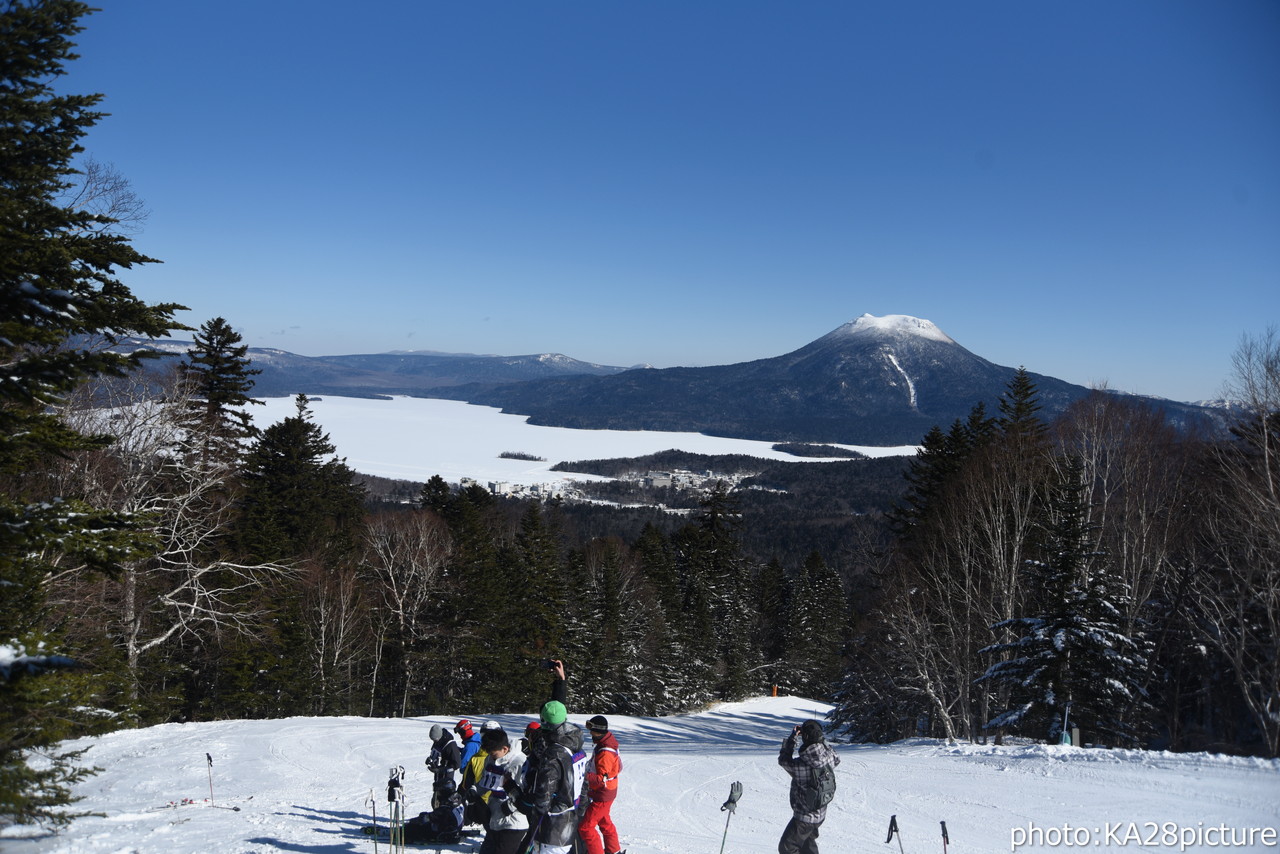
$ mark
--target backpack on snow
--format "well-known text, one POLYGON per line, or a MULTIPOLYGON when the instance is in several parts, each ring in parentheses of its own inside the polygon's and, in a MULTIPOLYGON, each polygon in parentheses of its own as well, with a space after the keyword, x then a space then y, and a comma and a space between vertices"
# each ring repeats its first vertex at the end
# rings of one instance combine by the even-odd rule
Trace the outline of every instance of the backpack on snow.
POLYGON ((801 795, 802 805, 805 812, 814 812, 828 805, 834 797, 836 790, 836 778, 834 764, 826 763, 817 769, 811 782, 803 788, 801 795))
POLYGON ((458 842, 462 835, 462 818, 463 804, 455 797, 431 811, 421 813, 417 816, 406 821, 404 825, 404 842, 418 844, 435 842, 448 843, 458 842))

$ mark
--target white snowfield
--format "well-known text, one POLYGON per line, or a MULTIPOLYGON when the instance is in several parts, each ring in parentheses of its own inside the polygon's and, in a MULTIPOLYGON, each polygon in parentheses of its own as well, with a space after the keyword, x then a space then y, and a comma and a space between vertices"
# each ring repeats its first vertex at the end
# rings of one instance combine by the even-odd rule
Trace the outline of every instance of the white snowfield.
MULTIPOLYGON (((899 853, 899 840, 885 844, 890 815, 896 815, 905 854, 943 851, 940 822, 946 821, 951 853, 1082 849, 1111 852, 1196 851, 1276 851, 1280 806, 1280 765, 1277 761, 1192 754, 1036 746, 997 747, 912 740, 886 746, 837 745, 839 789, 819 837, 823 854, 899 853)), ((82 808, 107 814, 78 820, 59 836, 18 837, 31 829, 9 828, 0 838, 5 854, 184 854, 292 852, 327 854, 374 851, 374 841, 359 830, 370 822, 369 795, 377 796, 380 821, 386 821, 385 782, 390 765, 405 765, 409 815, 428 808, 431 778, 424 764, 430 724, 452 725, 454 718, 375 719, 347 717, 163 725, 93 738, 87 758, 106 770, 78 787, 82 808), (209 797, 207 753, 211 755, 214 802, 240 811, 202 805, 157 809, 172 800, 209 797)), ((780 742, 795 722, 825 713, 828 707, 798 698, 759 698, 690 715, 660 718, 609 717, 624 756, 621 790, 612 812, 628 853, 717 854, 754 854, 773 852, 789 816, 787 774, 775 763, 780 742), (736 779, 745 790, 725 836, 727 814, 719 809, 736 779)), ((466 840, 454 846, 410 846, 410 850, 472 851, 479 841, 466 840)), ((529 716, 498 715, 505 728, 521 733, 529 716)), ((574 714, 570 719, 581 725, 589 714, 574 714)), ((485 718, 469 710, 458 711, 473 720, 485 718)))
MULTIPOLYGON (((452 484, 467 476, 480 482, 497 481, 528 485, 570 480, 604 480, 597 476, 550 471, 557 462, 642 456, 670 449, 702 454, 742 454, 759 458, 820 464, 830 459, 799 457, 773 450, 771 442, 707 436, 703 434, 656 431, 590 430, 529 425, 527 416, 504 414, 499 409, 454 401, 404 397, 385 400, 322 396, 310 403, 314 421, 328 433, 338 455, 356 472, 391 478, 425 481, 437 473, 452 484), (504 452, 523 453, 542 458, 541 462, 499 457, 504 452)), ((261 406, 246 407, 259 429, 296 414, 294 398, 266 398, 261 406)), ((915 446, 888 447, 836 445, 871 457, 913 455, 915 446)))

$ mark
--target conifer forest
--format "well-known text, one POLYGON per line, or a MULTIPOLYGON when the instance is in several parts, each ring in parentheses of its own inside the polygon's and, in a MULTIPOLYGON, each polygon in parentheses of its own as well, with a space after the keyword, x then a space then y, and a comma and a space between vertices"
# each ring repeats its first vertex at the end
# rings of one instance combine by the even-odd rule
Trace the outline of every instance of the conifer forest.
POLYGON ((0 3, 5 86, 0 89, 0 637, 0 821, 58 820, 83 769, 58 743, 72 736, 169 721, 316 715, 398 716, 533 711, 546 694, 545 658, 567 661, 576 705, 606 714, 662 715, 776 690, 834 702, 833 731, 843 740, 888 741, 918 735, 956 739, 1059 739, 1064 723, 1087 743, 1280 756, 1280 337, 1242 339, 1229 382, 1234 403, 1218 433, 1190 434, 1139 401, 1100 391, 1052 418, 1041 412, 1034 383, 1020 371, 992 412, 977 405, 967 420, 935 426, 910 461, 823 463, 823 484, 807 483, 808 463, 788 464, 771 491, 713 488, 697 496, 689 513, 649 513, 507 499, 433 478, 399 501, 375 494, 341 459, 299 395, 294 415, 259 431, 249 421, 255 371, 240 337, 223 317, 201 323, 179 370, 138 371, 147 354, 117 355, 108 346, 124 336, 160 338, 183 329, 176 304, 144 304, 120 280, 121 272, 152 261, 132 245, 128 181, 83 167, 81 139, 98 118, 98 96, 62 95, 51 83, 69 61, 86 6, 75 1, 0 3))

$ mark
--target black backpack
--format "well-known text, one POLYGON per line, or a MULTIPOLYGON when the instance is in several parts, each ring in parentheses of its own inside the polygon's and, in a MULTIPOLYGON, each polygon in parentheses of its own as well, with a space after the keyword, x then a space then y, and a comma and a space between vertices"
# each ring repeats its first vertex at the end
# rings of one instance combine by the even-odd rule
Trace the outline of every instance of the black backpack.
POLYGON ((804 812, 814 812, 828 805, 834 797, 836 790, 836 780, 835 769, 833 763, 827 763, 817 769, 812 780, 802 791, 802 804, 804 812))
POLYGON ((452 843, 458 842, 462 835, 462 816, 463 806, 455 797, 430 812, 424 812, 404 823, 404 841, 413 844, 419 844, 435 842, 452 843))

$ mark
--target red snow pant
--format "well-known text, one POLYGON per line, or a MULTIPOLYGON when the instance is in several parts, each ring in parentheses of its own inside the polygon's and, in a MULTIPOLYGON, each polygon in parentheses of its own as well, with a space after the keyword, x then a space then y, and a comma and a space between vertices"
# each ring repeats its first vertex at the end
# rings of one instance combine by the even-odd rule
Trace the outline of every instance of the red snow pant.
POLYGON ((585 844, 587 854, 611 854, 620 850, 618 835, 610 815, 612 801, 599 802, 594 800, 588 806, 579 826, 579 835, 585 844))

